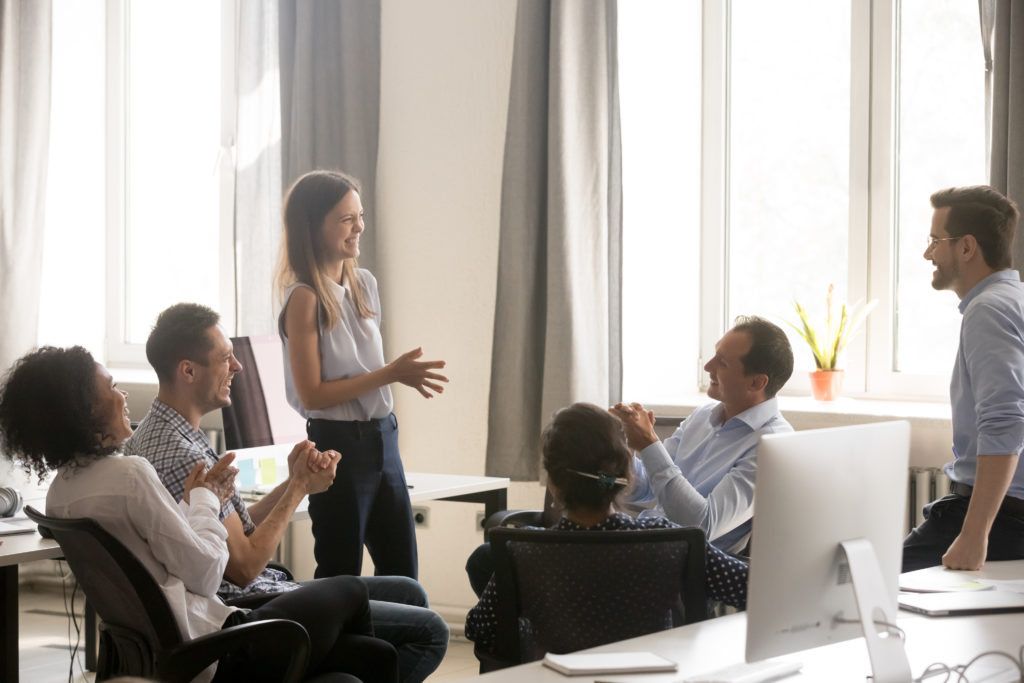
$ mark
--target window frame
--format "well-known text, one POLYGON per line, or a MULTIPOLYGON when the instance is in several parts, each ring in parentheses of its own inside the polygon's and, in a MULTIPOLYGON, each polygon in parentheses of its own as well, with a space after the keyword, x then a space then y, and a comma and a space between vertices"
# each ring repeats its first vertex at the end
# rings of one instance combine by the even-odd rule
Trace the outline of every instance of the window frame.
MULTIPOLYGON (((106 139, 105 204, 106 277, 105 354, 108 365, 124 368, 148 368, 144 344, 127 342, 128 288, 126 265, 126 246, 131 237, 127 220, 128 182, 127 139, 127 87, 130 64, 127 52, 129 0, 106 0, 106 56, 105 73, 106 139)), ((221 105, 219 169, 220 189, 220 211, 218 237, 219 261, 219 311, 222 325, 229 331, 235 331, 236 312, 234 227, 235 147, 237 102, 235 61, 237 37, 238 0, 221 0, 221 105)))
MULTIPOLYGON (((847 348, 844 395, 856 397, 948 401, 948 374, 945 368, 937 376, 894 372, 897 322, 894 313, 897 266, 897 190, 895 183, 898 68, 898 22, 899 0, 850 1, 851 19, 850 177, 848 239, 848 280, 845 288, 847 301, 878 299, 877 307, 847 348)), ((731 325, 726 311, 729 276, 729 177, 728 158, 730 134, 729 72, 731 0, 704 0, 702 13, 703 33, 703 123, 700 339, 701 359, 712 357, 716 342, 731 325)), ((811 393, 808 379, 799 364, 782 394, 803 395, 811 393)), ((707 374, 698 368, 698 389, 707 390, 707 374)))

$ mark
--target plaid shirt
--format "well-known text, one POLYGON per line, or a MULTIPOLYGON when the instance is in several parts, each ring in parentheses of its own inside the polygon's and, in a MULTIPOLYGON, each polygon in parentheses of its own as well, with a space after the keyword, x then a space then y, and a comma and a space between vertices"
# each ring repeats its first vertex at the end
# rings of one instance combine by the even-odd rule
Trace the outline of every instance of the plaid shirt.
MULTIPOLYGON (((125 442, 124 454, 145 457, 152 463, 164 485, 176 501, 183 500, 185 483, 192 468, 201 461, 211 468, 219 459, 205 434, 195 429, 177 412, 158 399, 154 399, 150 409, 132 436, 125 442)), ((226 600, 253 594, 278 593, 296 589, 298 584, 288 581, 284 573, 267 567, 247 586, 242 588, 224 579, 217 594, 226 600)), ((220 510, 219 518, 222 522, 233 512, 237 513, 242 523, 245 534, 250 535, 256 528, 247 510, 246 505, 236 490, 220 510)))

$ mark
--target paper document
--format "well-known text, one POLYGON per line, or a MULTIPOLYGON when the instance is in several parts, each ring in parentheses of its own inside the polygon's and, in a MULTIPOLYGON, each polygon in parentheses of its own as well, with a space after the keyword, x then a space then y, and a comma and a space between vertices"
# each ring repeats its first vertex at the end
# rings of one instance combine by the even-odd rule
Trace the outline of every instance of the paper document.
POLYGON ((677 670, 677 663, 650 652, 618 652, 616 653, 579 654, 547 654, 543 661, 544 665, 569 676, 581 675, 657 672, 672 672, 677 670))
POLYGON ((899 578, 899 590, 907 592, 925 593, 940 592, 955 592, 991 590, 993 586, 990 582, 982 580, 965 572, 950 570, 940 565, 901 574, 899 578))
POLYGON ((18 519, 12 518, 8 518, 0 522, 0 536, 10 535, 14 534, 31 533, 36 530, 36 524, 26 518, 18 519))

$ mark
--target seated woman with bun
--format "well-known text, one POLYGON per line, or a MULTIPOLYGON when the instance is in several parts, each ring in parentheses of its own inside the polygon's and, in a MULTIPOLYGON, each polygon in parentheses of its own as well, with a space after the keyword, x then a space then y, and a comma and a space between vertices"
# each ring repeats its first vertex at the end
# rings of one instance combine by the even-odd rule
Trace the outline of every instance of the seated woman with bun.
MULTIPOLYGON (((548 475, 548 487, 552 495, 565 508, 564 516, 553 529, 565 531, 603 531, 673 528, 679 525, 661 517, 637 519, 615 510, 614 504, 617 497, 629 484, 632 457, 621 422, 606 410, 587 403, 577 403, 557 411, 542 437, 543 465, 548 475)), ((706 592, 708 597, 745 610, 747 589, 748 564, 706 544, 706 592)), ((465 629, 466 637, 485 647, 493 644, 496 634, 496 585, 492 576, 483 592, 478 603, 468 614, 465 629)), ((475 555, 488 553, 484 545, 475 555)))
MULTIPOLYGON (((183 634, 190 639, 236 624, 276 618, 290 619, 304 626, 311 640, 308 674, 350 674, 371 680, 397 680, 397 652, 381 640, 372 659, 351 651, 341 634, 372 634, 366 588, 354 577, 334 577, 281 595, 252 611, 227 606, 215 596, 228 559, 225 528, 217 514, 233 490, 232 453, 207 470, 201 463, 188 475, 183 502, 175 504, 148 459, 118 454, 124 441, 131 433, 125 393, 118 388, 108 371, 82 347, 62 348, 44 347, 19 359, 8 372, 0 389, 0 452, 42 478, 51 470, 57 471, 46 497, 46 515, 59 518, 92 518, 127 547, 142 562, 162 588, 183 634)), ((221 662, 213 680, 263 680, 283 665, 256 651, 221 662)), ((317 455, 312 445, 299 455, 301 461, 317 455)), ((331 680, 358 680, 349 675, 339 675, 331 680)), ((200 679, 209 680, 214 673, 209 668, 200 679)))

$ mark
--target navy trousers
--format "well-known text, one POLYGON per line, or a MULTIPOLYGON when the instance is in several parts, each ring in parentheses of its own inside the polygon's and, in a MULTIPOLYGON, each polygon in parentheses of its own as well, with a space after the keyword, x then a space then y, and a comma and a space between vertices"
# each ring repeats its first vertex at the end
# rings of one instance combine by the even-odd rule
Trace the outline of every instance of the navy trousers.
MULTIPOLYGON (((904 541, 902 571, 905 572, 943 564, 941 558, 961 531, 969 503, 969 497, 950 494, 923 507, 925 521, 910 532, 904 541)), ((1024 516, 1000 510, 993 523, 988 540, 987 561, 994 561, 1024 559, 1024 516)))
POLYGON ((397 420, 393 414, 386 418, 364 421, 307 420, 307 435, 319 450, 334 449, 342 455, 333 484, 326 492, 309 496, 309 511, 314 539, 315 578, 360 574, 364 543, 373 561, 376 575, 399 575, 417 579, 418 567, 416 541, 408 490, 398 448, 397 420))

